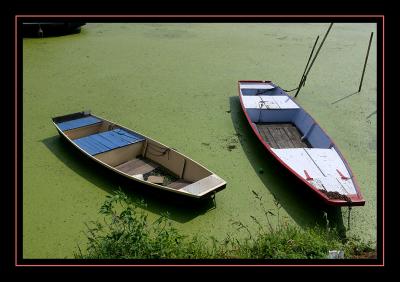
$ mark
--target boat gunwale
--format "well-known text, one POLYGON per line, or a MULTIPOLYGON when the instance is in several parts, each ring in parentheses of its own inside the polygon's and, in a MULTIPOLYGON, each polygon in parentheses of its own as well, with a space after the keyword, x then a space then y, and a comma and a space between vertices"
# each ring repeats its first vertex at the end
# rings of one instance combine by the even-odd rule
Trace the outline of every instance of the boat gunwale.
MULTIPOLYGON (((272 81, 266 80, 238 80, 238 93, 241 106, 243 112, 252 130, 263 145, 276 160, 280 163, 294 175, 315 192, 316 192, 319 197, 323 199, 325 203, 335 206, 365 206, 365 200, 362 195, 357 181, 355 176, 352 171, 350 166, 346 159, 340 151, 338 147, 332 139, 313 117, 290 96, 282 89, 284 95, 288 97, 301 109, 305 112, 322 131, 330 141, 332 145, 335 149, 344 163, 351 177, 350 178, 355 186, 356 194, 352 194, 346 195, 350 198, 350 202, 342 200, 336 199, 332 199, 327 196, 313 185, 306 181, 305 179, 289 166, 281 160, 279 156, 272 150, 270 145, 267 143, 265 141, 260 134, 257 129, 255 129, 245 106, 242 99, 241 88, 241 83, 272 83, 272 81)), ((279 86, 274 84, 275 86, 280 88, 279 86)))
MULTIPOLYGON (((145 141, 149 140, 158 143, 168 149, 195 163, 197 165, 209 172, 211 174, 208 176, 214 175, 220 179, 223 182, 204 191, 199 194, 193 194, 183 190, 182 191, 166 186, 161 185, 147 181, 139 179, 119 170, 112 166, 96 158, 81 148, 59 128, 57 124, 53 119, 62 118, 62 116, 53 117, 52 121, 54 125, 60 134, 74 146, 82 152, 93 160, 107 168, 121 175, 139 183, 163 190, 190 197, 199 199, 205 197, 209 194, 214 192, 215 193, 225 188, 227 183, 227 182, 212 171, 201 164, 182 153, 168 146, 145 135, 116 123, 108 120, 100 116, 92 114, 90 111, 83 111, 70 114, 64 116, 68 116, 81 113, 86 114, 101 119, 102 122, 105 121, 110 123, 118 127, 140 135, 145 139, 145 141)), ((125 147, 129 145, 123 146, 125 147)), ((181 187, 183 188, 187 186, 181 187)))

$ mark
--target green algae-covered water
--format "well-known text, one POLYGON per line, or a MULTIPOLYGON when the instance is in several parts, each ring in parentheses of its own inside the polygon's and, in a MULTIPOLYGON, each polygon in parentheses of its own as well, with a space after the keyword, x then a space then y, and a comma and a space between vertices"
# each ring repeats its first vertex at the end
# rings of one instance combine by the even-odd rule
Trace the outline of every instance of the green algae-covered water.
MULTIPOLYGON (((85 223, 99 218, 98 210, 105 197, 122 185, 62 142, 51 122, 51 117, 88 109, 94 113, 151 137, 178 150, 209 168, 228 182, 227 188, 216 195, 216 209, 209 204, 187 205, 151 194, 137 192, 133 184, 121 187, 127 191, 132 190, 131 197, 143 198, 149 206, 143 210, 154 220, 167 211, 176 227, 186 234, 199 234, 223 239, 227 234, 239 234, 231 221, 239 221, 254 228, 250 215, 263 219, 263 212, 252 191, 261 196, 264 207, 277 211, 274 198, 281 204, 280 217, 304 228, 329 221, 338 226, 347 227, 347 208, 336 209, 333 216, 326 216, 318 202, 309 200, 302 187, 289 180, 264 151, 246 124, 237 96, 237 80, 271 80, 285 89, 296 88, 316 36, 325 34, 328 24, 240 23, 208 24, 196 23, 164 24, 99 24, 91 23, 82 27, 81 33, 57 37, 39 38, 24 38, 23 44, 23 258, 70 258, 78 245, 85 245, 85 223)), ((376 110, 376 46, 373 42, 361 93, 352 95, 358 88, 370 33, 377 30, 374 24, 343 24, 334 25, 297 100, 319 123, 335 141, 350 164, 366 200, 366 206, 352 208, 350 229, 347 234, 358 234, 365 240, 376 241, 376 115, 369 115, 376 110)), ((277 225, 277 216, 271 216, 272 223, 277 225)))

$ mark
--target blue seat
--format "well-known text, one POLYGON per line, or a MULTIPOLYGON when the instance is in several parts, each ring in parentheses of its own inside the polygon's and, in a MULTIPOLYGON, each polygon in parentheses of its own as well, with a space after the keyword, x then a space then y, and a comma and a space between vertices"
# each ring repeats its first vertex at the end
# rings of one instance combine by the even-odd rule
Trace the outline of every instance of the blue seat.
POLYGON ((94 124, 102 122, 101 120, 95 117, 91 116, 86 116, 88 117, 85 117, 68 121, 57 123, 58 127, 63 131, 69 130, 77 128, 94 124))
POLYGON ((129 132, 119 128, 112 130, 94 134, 84 137, 73 140, 73 142, 81 148, 92 156, 98 154, 122 147, 139 142, 145 140, 145 138, 137 134, 129 132))

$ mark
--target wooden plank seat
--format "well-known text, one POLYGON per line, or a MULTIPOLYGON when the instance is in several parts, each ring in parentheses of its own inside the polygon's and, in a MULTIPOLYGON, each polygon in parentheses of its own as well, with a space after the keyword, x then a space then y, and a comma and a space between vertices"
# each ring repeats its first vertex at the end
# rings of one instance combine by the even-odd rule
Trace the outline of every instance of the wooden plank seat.
POLYGON ((121 171, 130 175, 144 174, 152 171, 158 167, 158 165, 146 159, 142 159, 136 158, 121 164, 115 167, 117 169, 121 171))
POLYGON ((256 95, 252 96, 242 96, 242 100, 244 105, 246 109, 264 109, 262 110, 271 109, 279 109, 283 110, 288 109, 299 109, 299 106, 293 102, 294 101, 284 95, 256 95))

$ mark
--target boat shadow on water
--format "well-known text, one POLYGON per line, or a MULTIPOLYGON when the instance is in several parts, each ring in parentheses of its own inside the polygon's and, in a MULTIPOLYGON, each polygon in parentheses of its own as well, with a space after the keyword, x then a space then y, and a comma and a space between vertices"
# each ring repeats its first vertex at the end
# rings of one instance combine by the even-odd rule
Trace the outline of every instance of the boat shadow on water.
POLYGON ((310 191, 293 175, 288 171, 282 167, 280 163, 271 156, 268 153, 252 131, 241 108, 238 96, 229 97, 231 118, 238 138, 244 152, 250 163, 265 186, 274 196, 281 206, 298 225, 304 228, 317 226, 328 226, 337 230, 341 236, 345 236, 346 227, 344 226, 341 208, 328 206, 323 203, 310 191), (262 167, 263 173, 259 172, 262 167))
POLYGON ((152 189, 146 186, 132 181, 118 174, 113 172, 90 159, 82 153, 71 144, 58 135, 41 140, 41 141, 53 154, 69 168, 82 177, 90 182, 95 186, 105 191, 111 195, 120 187, 122 191, 132 199, 136 201, 143 200, 146 206, 144 209, 150 212, 160 215, 168 213, 169 219, 181 223, 185 223, 206 212, 215 208, 215 203, 212 198, 198 200, 189 198, 154 188, 152 189))

